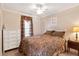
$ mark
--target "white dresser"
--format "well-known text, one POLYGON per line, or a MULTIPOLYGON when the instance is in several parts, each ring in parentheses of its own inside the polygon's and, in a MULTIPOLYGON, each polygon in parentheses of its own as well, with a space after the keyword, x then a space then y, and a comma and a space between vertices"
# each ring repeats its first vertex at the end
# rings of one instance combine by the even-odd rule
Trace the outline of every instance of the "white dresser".
POLYGON ((7 50, 19 47, 20 41, 20 31, 12 31, 8 30, 10 31, 4 31, 4 38, 3 38, 4 40, 3 44, 4 42, 4 50, 7 50))

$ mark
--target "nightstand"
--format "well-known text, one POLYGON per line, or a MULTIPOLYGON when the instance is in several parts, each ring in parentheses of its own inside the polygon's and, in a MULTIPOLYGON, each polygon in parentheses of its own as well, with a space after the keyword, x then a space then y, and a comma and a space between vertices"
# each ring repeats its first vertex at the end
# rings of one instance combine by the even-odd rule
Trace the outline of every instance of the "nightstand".
POLYGON ((74 49, 78 51, 78 57, 79 55, 79 41, 76 41, 68 40, 67 45, 67 51, 70 51, 70 48, 74 49))

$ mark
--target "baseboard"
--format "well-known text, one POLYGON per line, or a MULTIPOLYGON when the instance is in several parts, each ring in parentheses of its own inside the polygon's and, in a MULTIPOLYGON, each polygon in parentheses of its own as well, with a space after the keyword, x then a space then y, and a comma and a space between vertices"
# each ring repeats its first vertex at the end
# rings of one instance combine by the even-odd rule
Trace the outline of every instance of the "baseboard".
POLYGON ((10 50, 5 50, 5 52, 6 52, 17 49, 20 47, 15 47, 17 48, 8 49, 10 50))

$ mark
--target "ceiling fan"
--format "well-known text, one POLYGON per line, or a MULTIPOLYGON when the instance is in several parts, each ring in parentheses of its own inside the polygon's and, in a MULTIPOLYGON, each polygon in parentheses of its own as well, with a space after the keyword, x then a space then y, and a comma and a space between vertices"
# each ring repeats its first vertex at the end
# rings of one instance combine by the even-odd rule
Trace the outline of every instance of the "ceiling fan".
POLYGON ((45 4, 34 4, 33 7, 33 9, 35 9, 37 14, 41 14, 45 12, 43 11, 46 11, 47 8, 45 4))

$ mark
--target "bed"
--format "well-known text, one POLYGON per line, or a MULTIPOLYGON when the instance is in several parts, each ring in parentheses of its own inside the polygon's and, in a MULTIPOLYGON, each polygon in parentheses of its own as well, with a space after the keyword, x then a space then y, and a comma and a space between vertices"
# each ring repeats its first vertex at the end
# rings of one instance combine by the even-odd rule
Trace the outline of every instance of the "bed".
POLYGON ((27 37, 23 39, 21 44, 21 48, 19 48, 23 51, 20 53, 22 53, 27 56, 51 56, 58 55, 60 53, 64 52, 64 44, 65 42, 63 38, 62 39, 60 32, 58 37, 58 34, 57 36, 58 33, 56 35, 56 32, 53 33, 55 34, 49 35, 49 33, 46 33, 42 35, 38 36, 27 37))

